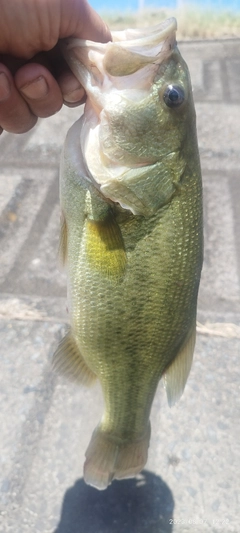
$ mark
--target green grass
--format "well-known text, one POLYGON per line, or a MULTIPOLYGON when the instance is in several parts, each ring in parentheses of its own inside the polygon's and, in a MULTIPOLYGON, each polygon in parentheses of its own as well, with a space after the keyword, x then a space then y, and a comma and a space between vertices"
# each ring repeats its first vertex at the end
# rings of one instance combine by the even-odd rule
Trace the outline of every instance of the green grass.
POLYGON ((111 30, 117 29, 118 30, 127 28, 144 27, 154 25, 171 16, 176 16, 178 23, 178 32, 177 34, 178 40, 199 39, 233 38, 240 37, 240 13, 236 13, 224 11, 205 10, 189 6, 180 10, 156 9, 145 9, 140 12, 133 12, 119 13, 115 12, 101 13, 102 18, 106 21, 111 30))

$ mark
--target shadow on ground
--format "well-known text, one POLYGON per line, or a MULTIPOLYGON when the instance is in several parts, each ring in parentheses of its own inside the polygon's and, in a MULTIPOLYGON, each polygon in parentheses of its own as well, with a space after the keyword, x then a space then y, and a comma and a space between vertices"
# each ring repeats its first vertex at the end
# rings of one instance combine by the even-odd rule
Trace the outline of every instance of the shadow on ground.
POLYGON ((138 478, 114 482, 106 491, 99 491, 86 485, 83 479, 78 480, 65 494, 60 522, 54 533, 171 533, 173 529, 172 523, 174 504, 172 493, 164 481, 156 475, 144 470, 138 478))

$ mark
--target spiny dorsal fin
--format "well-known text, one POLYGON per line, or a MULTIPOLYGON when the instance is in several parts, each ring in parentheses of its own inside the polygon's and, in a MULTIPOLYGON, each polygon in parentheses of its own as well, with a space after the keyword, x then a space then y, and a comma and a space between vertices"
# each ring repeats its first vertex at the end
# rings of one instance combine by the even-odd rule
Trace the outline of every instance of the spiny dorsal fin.
POLYGON ((186 340, 172 363, 165 372, 164 377, 166 391, 167 395, 168 403, 170 407, 174 405, 180 398, 184 390, 188 377, 191 368, 195 344, 196 336, 196 325, 194 322, 194 326, 191 328, 186 340))
POLYGON ((65 217, 63 213, 61 215, 61 223, 60 234, 59 245, 58 254, 61 265, 64 265, 66 261, 67 255, 67 225, 65 217))
POLYGON ((54 369, 58 372, 72 380, 87 386, 89 386, 97 379, 95 374, 89 369, 80 352, 71 331, 69 331, 64 338, 63 338, 53 356, 52 363, 54 369))
POLYGON ((122 277, 125 271, 127 259, 122 236, 120 229, 112 214, 110 214, 103 220, 96 221, 94 220, 87 220, 86 225, 86 242, 87 256, 90 263, 94 268, 109 278, 117 279, 122 277))

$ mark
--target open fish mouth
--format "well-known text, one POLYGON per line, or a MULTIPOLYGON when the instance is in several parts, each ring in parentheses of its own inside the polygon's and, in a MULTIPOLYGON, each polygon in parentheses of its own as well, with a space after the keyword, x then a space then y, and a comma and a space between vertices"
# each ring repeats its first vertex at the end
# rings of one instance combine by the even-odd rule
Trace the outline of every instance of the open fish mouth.
POLYGON ((162 63, 167 62, 176 47, 176 35, 177 23, 175 18, 170 18, 158 25, 148 28, 112 32, 113 41, 106 43, 97 43, 90 41, 71 38, 62 41, 62 51, 69 66, 86 91, 87 99, 83 116, 74 134, 78 138, 79 146, 78 150, 84 167, 82 178, 91 183, 107 201, 111 201, 130 211, 134 214, 145 215, 152 215, 159 205, 152 200, 153 188, 148 176, 157 161, 157 155, 150 155, 146 152, 139 154, 134 145, 134 138, 142 134, 149 121, 143 110, 151 105, 149 100, 154 83, 159 77, 162 63), (148 178, 148 188, 152 191, 147 200, 140 199, 139 194, 135 190, 137 181, 146 181, 148 178), (129 124, 134 129, 127 148, 122 148, 122 140, 127 132, 129 124), (132 118, 132 109, 137 116, 132 118), (113 141, 113 130, 116 134, 113 141))
MULTIPOLYGON (((167 58, 169 54, 176 45, 176 36, 177 24, 176 19, 172 17, 157 25, 149 28, 139 29, 130 29, 112 32, 112 41, 107 43, 97 43, 87 40, 75 39, 77 38, 66 39, 62 41, 62 50, 66 60, 72 70, 85 89, 89 96, 101 101, 101 98, 97 98, 97 86, 104 93, 109 91, 111 82, 118 90, 124 87, 119 79, 114 82, 113 77, 119 78, 129 76, 141 70, 142 85, 139 79, 134 78, 134 87, 137 83, 139 88, 144 89, 144 82, 146 89, 150 86, 155 73, 160 63, 167 58), (141 69, 145 69, 144 73, 141 69), (152 71, 152 75, 148 74, 152 71)), ((131 84, 130 80, 123 79, 124 86, 128 82, 131 84)))

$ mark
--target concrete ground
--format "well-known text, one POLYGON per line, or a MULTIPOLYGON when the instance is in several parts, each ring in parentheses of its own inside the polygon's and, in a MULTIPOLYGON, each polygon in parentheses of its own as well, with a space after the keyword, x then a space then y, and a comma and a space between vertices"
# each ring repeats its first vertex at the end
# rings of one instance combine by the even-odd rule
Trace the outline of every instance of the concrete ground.
POLYGON ((203 174, 205 221, 205 257, 198 309, 199 331, 192 371, 184 394, 178 405, 170 410, 167 406, 163 386, 159 386, 152 410, 152 435, 148 462, 144 471, 137 479, 116 482, 106 491, 100 492, 84 484, 82 476, 84 454, 93 429, 101 416, 102 402, 100 388, 82 389, 55 376, 51 371, 50 358, 66 327, 66 279, 57 269, 56 253, 59 228, 58 177, 59 155, 66 132, 81 111, 64 109, 54 117, 40 121, 35 129, 19 137, 4 132, 0 139, 0 247, 1 253, 0 290, 1 366, 0 403, 0 469, 1 473, 0 496, 1 504, 0 533, 193 533, 238 533, 240 529, 240 421, 239 359, 240 355, 240 105, 240 40, 217 42, 180 43, 180 49, 189 65, 192 76, 198 121, 198 132, 203 174))

